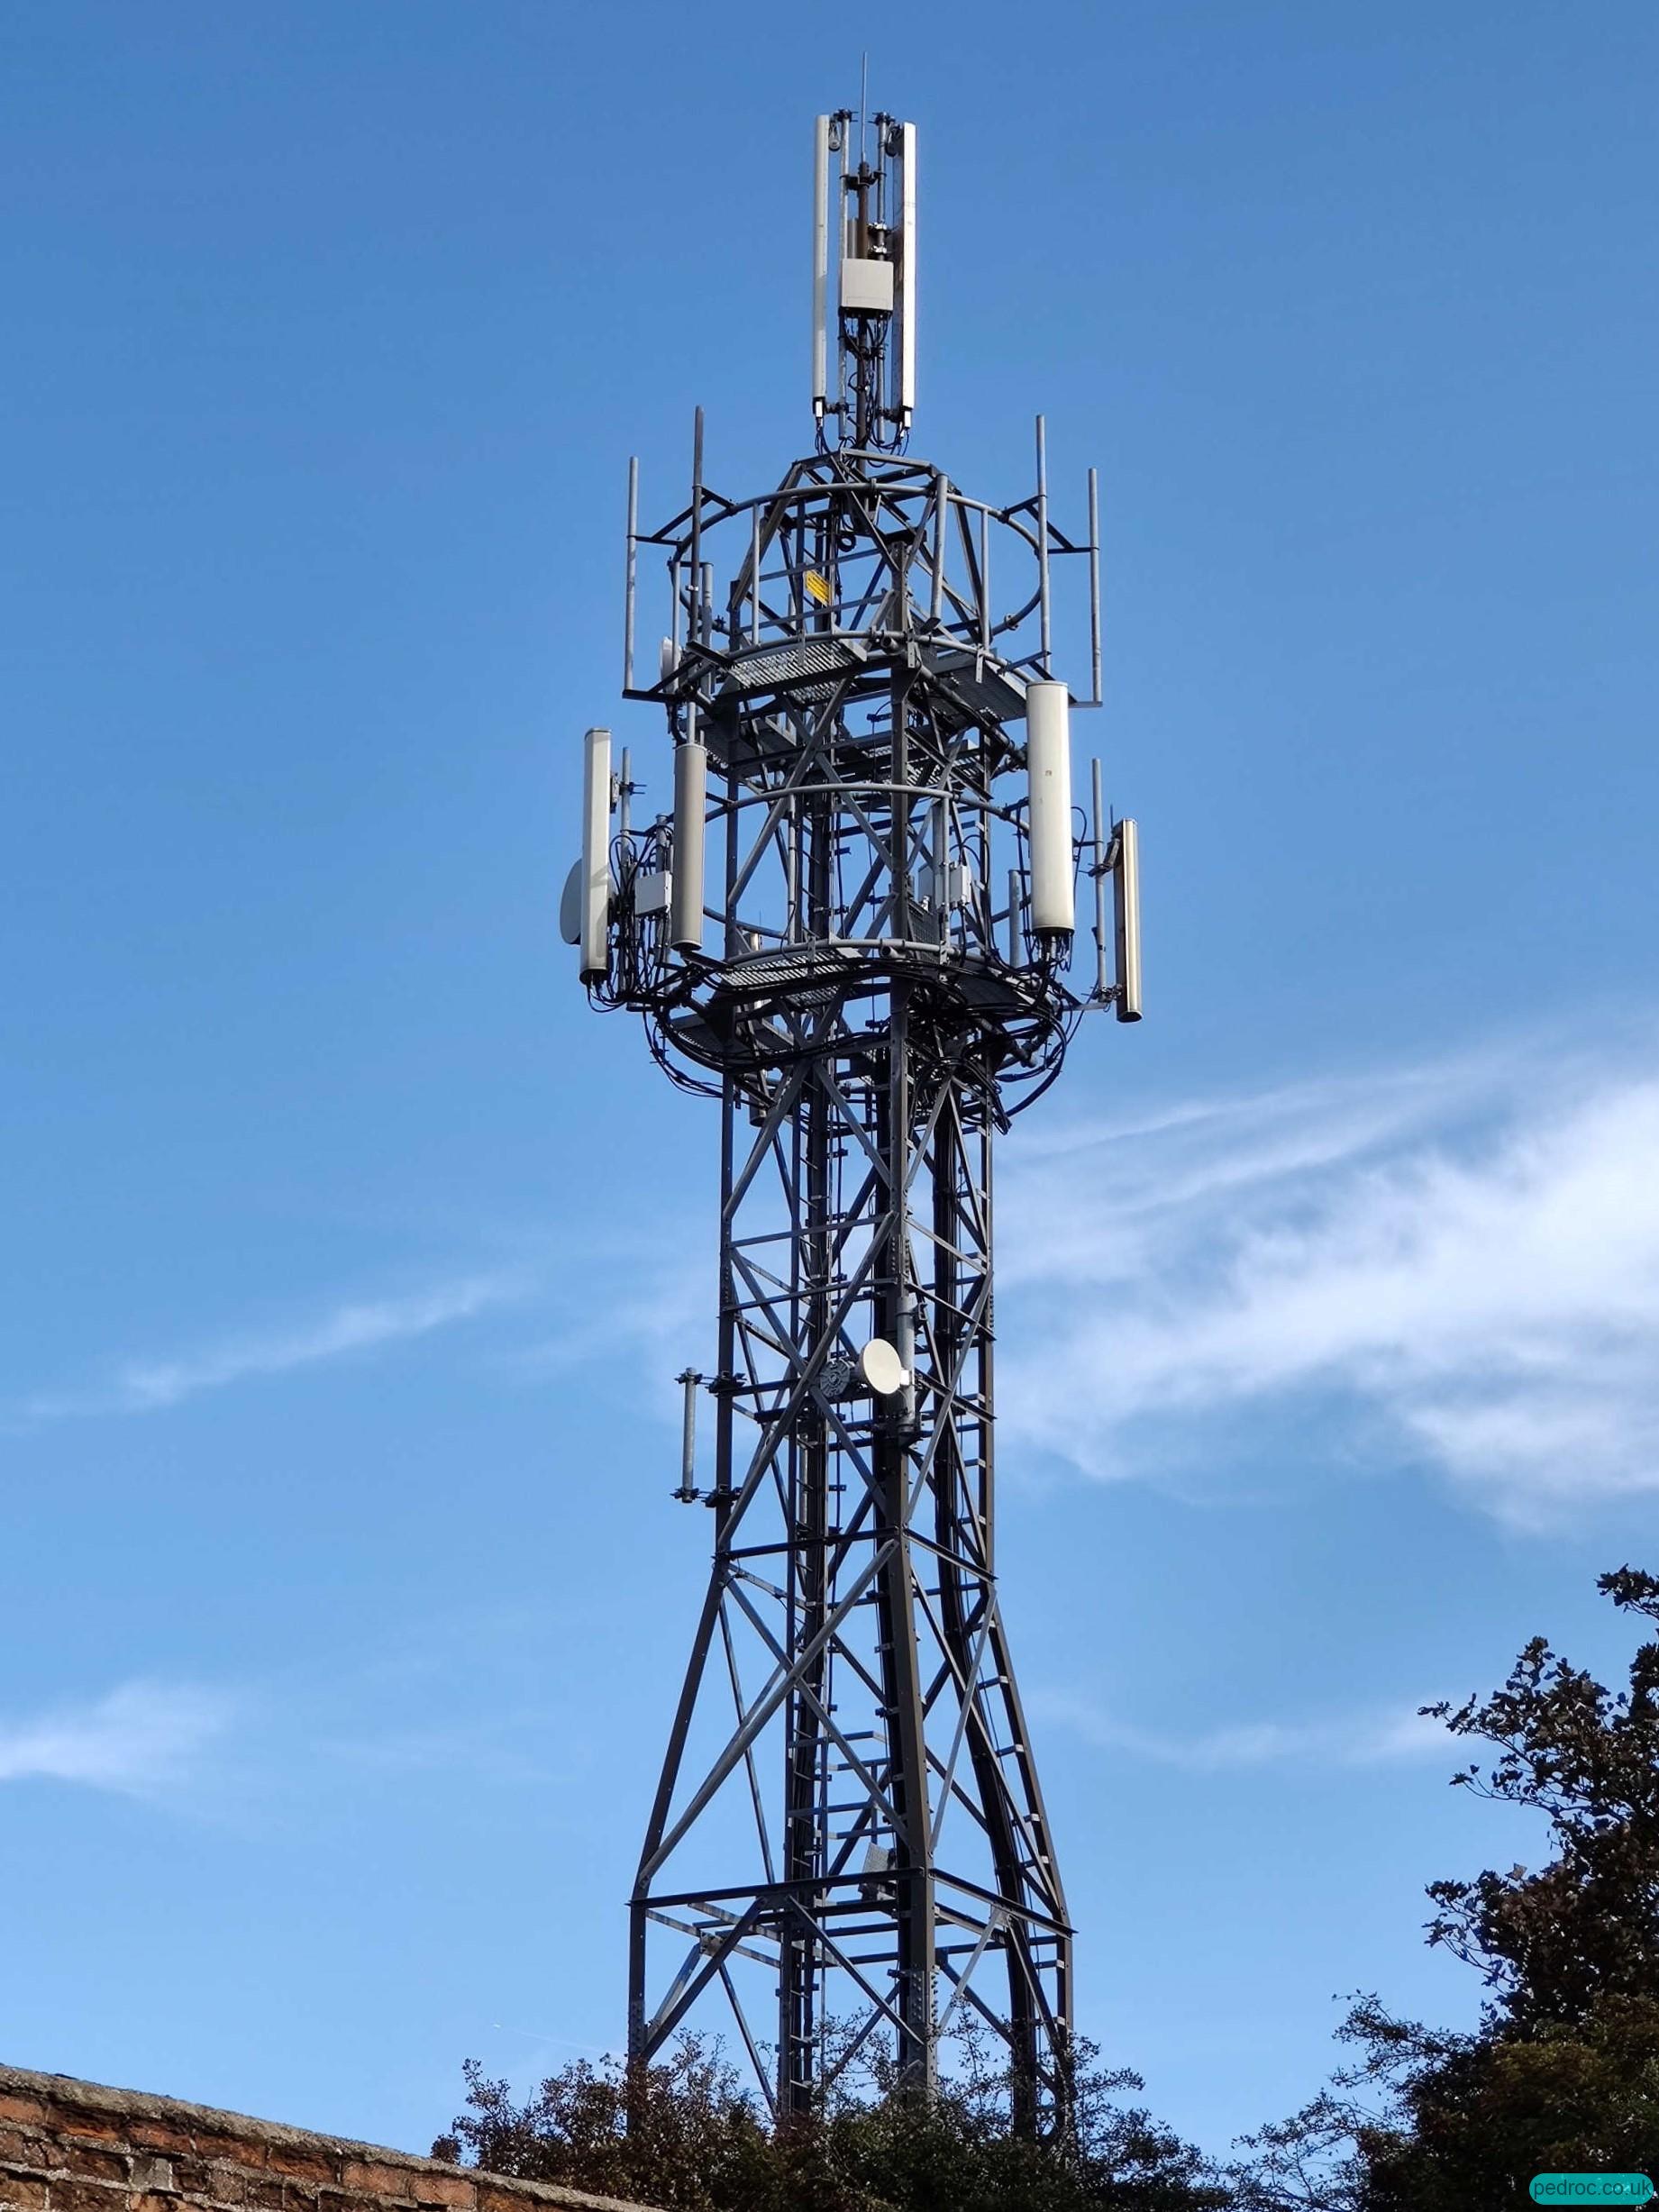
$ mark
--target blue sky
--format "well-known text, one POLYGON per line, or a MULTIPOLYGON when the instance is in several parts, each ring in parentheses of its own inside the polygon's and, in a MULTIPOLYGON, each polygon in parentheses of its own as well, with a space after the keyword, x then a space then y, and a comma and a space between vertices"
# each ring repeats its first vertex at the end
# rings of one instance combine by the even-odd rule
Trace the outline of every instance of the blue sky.
MULTIPOLYGON (((648 511, 678 493, 700 400, 715 481, 759 489, 805 444, 808 119, 856 96, 859 36, 805 10, 424 5, 59 5, 0 22, 6 530, 0 533, 6 946, 0 1596, 0 2056, 417 2147, 450 2117, 468 2054, 518 2080, 621 2035, 624 1889, 705 1572, 705 1517, 676 1508, 675 1370, 709 1361, 714 1120, 655 1076, 632 1024, 589 1015, 554 926, 588 722, 651 747, 650 717, 617 704, 623 471, 641 453, 648 511)), ((923 134, 921 449, 971 491, 1017 496, 1040 405, 1059 476, 1100 465, 1107 550, 1108 790, 1143 824, 1148 1020, 1095 1028, 1006 1153, 1001 1214, 1005 1598, 1079 1925, 1082 2022, 1208 2147, 1302 2099, 1325 2072, 1335 1993, 1363 1987, 1447 2022, 1471 2015, 1471 1977, 1420 1948, 1424 1881, 1525 1852, 1533 1839, 1445 1786, 1454 1761, 1412 1711, 1494 1681, 1536 1629, 1616 1670, 1627 1641, 1592 1595, 1596 1570, 1659 1554, 1659 1001, 1654 982, 1656 640, 1653 109, 1659 22, 1645 5, 978 5, 889 10, 871 91, 923 134)))

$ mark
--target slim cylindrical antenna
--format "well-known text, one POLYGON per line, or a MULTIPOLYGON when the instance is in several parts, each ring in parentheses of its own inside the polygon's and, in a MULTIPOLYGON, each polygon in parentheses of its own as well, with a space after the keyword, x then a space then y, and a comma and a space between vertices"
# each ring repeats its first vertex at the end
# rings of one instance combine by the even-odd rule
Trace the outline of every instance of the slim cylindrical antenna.
POLYGON ((696 1465, 696 1392, 705 1379, 699 1372, 687 1369, 677 1379, 683 1388, 681 1482, 675 1497, 684 1502, 693 1502, 697 1495, 695 1483, 696 1465))
POLYGON ((761 624, 761 536, 760 510, 758 505, 752 510, 750 600, 750 643, 759 642, 761 624))
POLYGON ((1051 633, 1049 558, 1045 419, 1040 413, 1035 419, 1037 483, 1036 533, 1038 541, 1040 642, 1041 661, 1045 676, 1050 664, 1051 633))
POLYGON ((829 208, 830 116, 819 115, 815 123, 813 241, 812 397, 815 414, 822 418, 827 405, 827 304, 829 258, 829 208))
POLYGON ((1102 703, 1102 670, 1099 544, 1097 469, 1091 467, 1088 472, 1088 520, 1091 624, 1092 705, 1098 707, 1102 703))
POLYGON ((631 750, 624 746, 621 752, 617 788, 618 833, 624 845, 631 833, 631 809, 630 803, 633 788, 631 771, 631 750))
POLYGON ((943 605, 947 525, 950 509, 950 479, 940 470, 934 478, 934 547, 930 595, 930 619, 937 624, 943 605))
POLYGON ((638 457, 631 456, 628 475, 624 612, 624 692, 633 689, 635 633, 638 493, 638 457))
POLYGON ((988 650, 990 644, 991 628, 989 586, 989 510, 982 505, 980 511, 979 551, 980 554, 980 616, 979 635, 980 647, 988 650))
POLYGON ((801 839, 799 803, 797 794, 788 794, 784 830, 785 893, 784 942, 792 944, 802 936, 800 882, 801 839))
POLYGON ((916 179, 915 125, 906 123, 900 131, 901 206, 899 231, 898 405, 901 428, 907 428, 915 413, 916 372, 916 179))
POLYGON ((1008 869, 1007 959, 1010 966, 1018 968, 1022 963, 1020 914, 1023 887, 1021 872, 1016 867, 1008 869))
MULTIPOLYGON (((694 411, 690 562, 690 587, 694 599, 701 596, 704 564, 701 557, 704 426, 704 410, 699 405, 694 411)), ((701 642, 702 625, 698 620, 688 626, 688 635, 693 642, 701 642)))
POLYGON ((1094 933, 1097 953, 1096 997, 1104 1002, 1108 988, 1107 956, 1107 882, 1108 869, 1102 788, 1102 769, 1098 756, 1091 760, 1091 792, 1093 860, 1092 872, 1095 896, 1094 933))
POLYGON ((682 951, 701 950, 704 920, 706 789, 706 751, 700 742, 686 742, 674 753, 674 804, 671 860, 670 933, 672 947, 682 951))

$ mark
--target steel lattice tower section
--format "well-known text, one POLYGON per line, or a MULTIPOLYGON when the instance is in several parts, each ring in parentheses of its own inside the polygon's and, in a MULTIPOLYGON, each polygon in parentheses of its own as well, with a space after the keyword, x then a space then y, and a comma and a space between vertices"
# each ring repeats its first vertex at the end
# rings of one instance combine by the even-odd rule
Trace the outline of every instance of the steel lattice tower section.
POLYGON ((1091 471, 1086 533, 1068 538, 1050 517, 1041 420, 1035 490, 1007 508, 968 498, 940 470, 907 456, 916 362, 915 142, 910 125, 820 117, 815 141, 814 451, 759 498, 728 498, 705 481, 700 410, 688 504, 660 530, 642 531, 630 468, 625 696, 664 708, 673 748, 674 810, 639 824, 629 753, 613 773, 608 732, 588 733, 583 855, 567 888, 564 924, 594 1003, 641 1013, 654 1058, 680 1086, 718 1100, 721 1151, 717 1344, 712 1375, 687 1372, 682 1498, 711 1508, 714 1561, 632 1894, 630 2055, 648 2061, 706 1998, 724 1998, 774 2112, 811 2106, 876 2035, 924 2091, 955 2024, 975 2015, 1007 2048, 1017 2128, 1046 2133, 1067 2125, 1072 1930, 1000 1611, 995 1569, 992 1147, 1012 1112, 1046 1088, 1086 1007, 1140 1015, 1135 825, 1102 820, 1097 763, 1092 823, 1080 827, 1071 801, 1070 694, 1051 670, 1052 567, 1068 559, 1089 611, 1094 705, 1099 703, 1098 542, 1091 471), (668 626, 650 684, 635 679, 639 550, 663 559, 668 626), (1086 993, 1069 981, 1078 870, 1092 884, 1095 978, 1086 993), (694 1425, 699 1388, 714 1399, 713 1476, 699 1488, 694 1425))

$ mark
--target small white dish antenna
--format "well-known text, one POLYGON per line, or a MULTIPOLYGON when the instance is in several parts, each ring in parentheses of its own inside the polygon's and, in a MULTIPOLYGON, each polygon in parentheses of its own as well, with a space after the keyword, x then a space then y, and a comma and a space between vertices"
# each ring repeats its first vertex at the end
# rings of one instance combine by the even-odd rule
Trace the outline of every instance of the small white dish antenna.
POLYGON ((560 905, 560 933, 564 942, 574 947, 581 942, 583 877, 582 862, 579 859, 572 864, 564 886, 560 905))
POLYGON ((885 1339, 875 1336, 865 1345, 857 1357, 858 1372, 865 1387, 878 1397, 891 1397, 904 1388, 910 1379, 896 1348, 885 1339))

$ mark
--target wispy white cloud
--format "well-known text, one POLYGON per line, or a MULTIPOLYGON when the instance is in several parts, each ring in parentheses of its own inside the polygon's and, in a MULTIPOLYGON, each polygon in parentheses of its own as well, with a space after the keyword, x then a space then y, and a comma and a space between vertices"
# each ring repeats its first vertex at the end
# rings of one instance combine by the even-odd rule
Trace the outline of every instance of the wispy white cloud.
POLYGON ((0 1783, 44 1780, 140 1795, 186 1776, 206 1744, 227 1725, 232 1710, 229 1698, 200 1689, 134 1679, 92 1704, 59 1707, 27 1720, 0 1721, 0 1783))
POLYGON ((1584 1499, 1659 1489, 1659 1078, 1653 1061, 1596 1069, 1542 1048, 1433 1067, 1377 1083, 1337 1083, 1197 1106, 1132 1126, 1066 1131, 1015 1157, 1005 1218, 1009 1276, 1025 1301, 1005 1366, 1007 1415, 1027 1434, 1089 1471, 1107 1477, 1139 1471, 1180 1444, 1320 1393, 1333 1455, 1377 1428, 1519 1526, 1544 1527, 1584 1499))
POLYGON ((502 1368, 524 1379, 560 1383, 590 1368, 607 1391, 624 1388, 631 1411, 678 1425, 684 1399, 674 1377, 688 1366, 714 1368, 715 1232, 711 1221, 669 1215, 655 1224, 648 1235, 625 1229, 565 1248, 562 1267, 548 1287, 549 1333, 498 1356, 502 1368))
POLYGON ((647 1358, 666 1370, 677 1357, 682 1365, 688 1348, 711 1336, 710 1302, 716 1280, 713 1233, 708 1224, 674 1221, 661 1225, 650 1235, 618 1234, 566 1252, 563 1279, 550 1285, 553 1333, 513 1355, 513 1363, 526 1373, 557 1372, 590 1361, 647 1358))
POLYGON ((1098 1747, 1168 1766, 1205 1772, 1312 1761, 1355 1767, 1385 1764, 1445 1753, 1448 1740, 1444 1725, 1411 1709, 1349 1715, 1303 1721, 1273 1720, 1230 1725, 1186 1736, 1158 1733, 1118 1719, 1108 1711, 1072 1695, 1040 1692, 1029 1701, 1035 1712, 1098 1747))
POLYGON ((77 1391, 32 1396, 19 1409, 24 1421, 43 1421, 77 1415, 149 1412, 169 1408, 188 1398, 250 1379, 273 1376, 429 1334, 469 1318, 512 1296, 522 1286, 515 1276, 469 1275, 403 1296, 343 1302, 308 1320, 262 1333, 241 1334, 173 1358, 126 1358, 113 1364, 103 1379, 77 1391))

